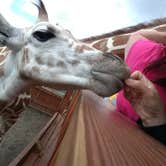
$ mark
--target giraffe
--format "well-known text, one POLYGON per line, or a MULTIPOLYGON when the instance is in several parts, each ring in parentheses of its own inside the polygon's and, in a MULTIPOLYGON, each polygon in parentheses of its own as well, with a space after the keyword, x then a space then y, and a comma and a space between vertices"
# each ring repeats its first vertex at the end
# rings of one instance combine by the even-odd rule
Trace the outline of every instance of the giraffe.
POLYGON ((0 102, 8 102, 30 87, 37 85, 51 87, 59 89, 89 89, 102 96, 108 96, 120 90, 123 86, 123 81, 129 77, 130 72, 128 66, 118 57, 111 54, 103 54, 103 52, 96 49, 90 45, 78 40, 72 35, 70 31, 63 28, 59 25, 54 25, 48 22, 48 17, 43 3, 39 0, 39 4, 35 4, 39 10, 39 18, 37 23, 32 27, 20 29, 13 26, 0 14, 0 45, 5 46, 10 50, 5 57, 3 63, 0 64, 0 102), (97 75, 102 75, 102 80, 98 79, 97 75))
POLYGON ((133 26, 114 31, 110 33, 104 34, 99 36, 87 38, 82 40, 82 41, 87 42, 93 47, 105 53, 111 53, 117 55, 123 59, 124 59, 124 54, 127 42, 130 37, 132 33, 137 33, 135 32, 147 29, 145 30, 155 30, 163 32, 166 32, 166 18, 162 18, 164 19, 155 19, 148 23, 142 23, 135 26, 133 26))

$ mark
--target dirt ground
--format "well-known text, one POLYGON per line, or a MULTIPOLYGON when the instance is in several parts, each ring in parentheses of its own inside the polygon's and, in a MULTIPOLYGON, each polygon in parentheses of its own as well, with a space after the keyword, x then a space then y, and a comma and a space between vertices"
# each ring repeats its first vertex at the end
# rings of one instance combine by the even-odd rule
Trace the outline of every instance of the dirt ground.
POLYGON ((28 144, 29 143, 30 143, 33 138, 45 125, 49 120, 51 117, 48 115, 39 111, 35 110, 31 108, 26 108, 26 110, 21 113, 21 115, 15 124, 7 131, 2 140, 0 144, 0 166, 7 166, 28 144))

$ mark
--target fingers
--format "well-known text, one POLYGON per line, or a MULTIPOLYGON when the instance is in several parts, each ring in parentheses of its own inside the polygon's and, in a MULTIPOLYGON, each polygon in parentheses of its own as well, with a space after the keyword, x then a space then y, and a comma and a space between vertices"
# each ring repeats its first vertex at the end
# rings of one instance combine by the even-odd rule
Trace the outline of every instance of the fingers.
POLYGON ((136 91, 136 90, 125 85, 124 88, 123 93, 125 97, 128 101, 130 101, 131 104, 135 104, 140 97, 142 96, 142 92, 138 91, 136 91))
POLYGON ((144 88, 144 86, 143 86, 141 81, 139 80, 135 80, 130 78, 126 80, 125 81, 126 85, 130 88, 136 89, 139 90, 143 90, 144 88))
POLYGON ((133 72, 130 76, 130 78, 137 80, 141 80, 144 76, 140 71, 137 71, 133 72))
POLYGON ((146 83, 145 79, 146 79, 144 75, 140 72, 138 71, 133 72, 130 76, 130 78, 125 81, 124 94, 125 97, 133 104, 142 96, 145 91, 146 87, 146 83))
POLYGON ((151 89, 153 88, 153 83, 146 78, 140 71, 136 71, 132 73, 130 77, 130 78, 125 81, 126 85, 137 90, 141 91, 145 91, 148 89, 146 88, 151 89))

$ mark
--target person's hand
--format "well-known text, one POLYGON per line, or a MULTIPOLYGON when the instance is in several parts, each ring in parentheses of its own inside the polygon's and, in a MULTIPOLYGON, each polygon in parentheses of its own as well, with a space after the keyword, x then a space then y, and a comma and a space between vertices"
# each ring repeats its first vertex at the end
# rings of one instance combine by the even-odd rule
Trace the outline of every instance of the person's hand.
POLYGON ((130 78, 125 81, 124 94, 124 95, 128 100, 130 102, 134 109, 140 117, 142 121, 144 126, 155 126, 159 125, 166 124, 166 111, 163 102, 162 102, 157 90, 156 89, 152 82, 145 77, 141 72, 137 71, 136 71, 131 74, 130 78))

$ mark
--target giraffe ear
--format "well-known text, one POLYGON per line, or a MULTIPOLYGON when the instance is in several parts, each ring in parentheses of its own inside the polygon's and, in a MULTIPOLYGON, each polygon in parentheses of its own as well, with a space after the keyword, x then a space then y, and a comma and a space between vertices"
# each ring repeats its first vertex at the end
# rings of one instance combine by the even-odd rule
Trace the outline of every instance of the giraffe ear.
MULTIPOLYGON (((10 24, 9 23, 0 13, 0 46, 6 46, 10 49, 13 50, 17 50, 21 48, 24 43, 23 32, 23 30, 15 27, 10 24)), ((42 1, 40 0, 33 0, 32 4, 36 5, 39 11, 38 16, 38 22, 41 21, 48 21, 48 15, 44 5, 42 1)))
POLYGON ((8 21, 0 14, 0 46, 6 46, 13 50, 14 48, 14 50, 18 49, 19 46, 22 45, 22 40, 21 42, 22 37, 22 33, 23 33, 21 29, 13 27, 14 26, 10 25, 8 21))
POLYGON ((50 20, 48 18, 48 14, 45 7, 44 2, 43 4, 42 0, 33 0, 32 2, 38 9, 38 15, 37 22, 46 21, 50 20))

